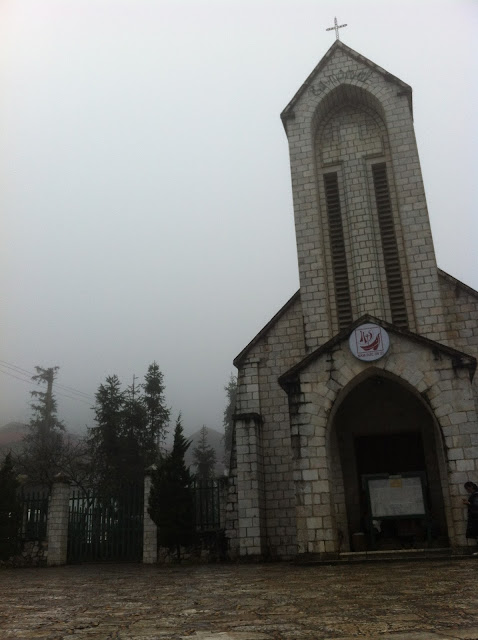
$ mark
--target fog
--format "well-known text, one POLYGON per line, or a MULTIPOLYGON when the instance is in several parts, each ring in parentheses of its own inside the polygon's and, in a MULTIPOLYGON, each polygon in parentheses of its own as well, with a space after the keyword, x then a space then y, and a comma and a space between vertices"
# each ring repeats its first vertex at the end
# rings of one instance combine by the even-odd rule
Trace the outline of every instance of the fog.
POLYGON ((30 376, 36 366, 60 366, 55 392, 61 417, 73 431, 91 424, 95 391, 108 375, 117 374, 126 387, 155 360, 164 374, 167 400, 174 417, 181 410, 187 433, 203 425, 220 430, 225 402, 224 386, 234 369, 231 361, 299 287, 287 143, 279 115, 335 39, 334 32, 325 31, 338 17, 343 42, 412 86, 416 133, 439 267, 474 288, 478 288, 476 246, 478 239, 477 202, 478 4, 472 0, 397 2, 242 0, 194 1, 169 0, 5 0, 0 6, 1 91, 0 117, 2 241, 1 266, 0 426, 12 420, 29 421, 30 376))

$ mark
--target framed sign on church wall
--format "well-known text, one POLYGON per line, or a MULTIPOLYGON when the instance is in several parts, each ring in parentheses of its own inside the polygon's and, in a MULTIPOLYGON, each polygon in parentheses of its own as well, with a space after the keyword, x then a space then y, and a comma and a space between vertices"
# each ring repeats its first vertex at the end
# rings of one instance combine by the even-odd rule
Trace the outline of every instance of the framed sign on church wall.
MULTIPOLYGON (((383 521, 396 521, 397 536, 400 537, 400 531, 406 530, 405 522, 399 523, 399 521, 415 521, 415 525, 423 524, 423 531, 429 543, 431 534, 430 519, 426 496, 426 477, 424 472, 411 472, 399 474, 368 474, 362 476, 362 485, 366 492, 368 510, 367 517, 372 547, 375 546, 376 539, 383 531, 383 521)), ((415 531, 420 527, 415 526, 415 531)))
POLYGON ((422 516, 426 515, 425 501, 424 499, 422 474, 409 476, 393 475, 367 478, 368 497, 370 506, 370 510, 373 518, 422 516))

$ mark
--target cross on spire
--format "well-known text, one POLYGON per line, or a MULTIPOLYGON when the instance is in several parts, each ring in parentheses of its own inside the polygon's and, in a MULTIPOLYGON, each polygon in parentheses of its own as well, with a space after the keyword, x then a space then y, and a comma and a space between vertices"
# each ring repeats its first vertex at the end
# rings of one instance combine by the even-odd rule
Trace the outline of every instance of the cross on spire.
POLYGON ((346 24, 338 25, 337 19, 335 16, 334 21, 334 26, 326 29, 326 31, 328 31, 335 30, 336 36, 336 40, 340 40, 339 33, 339 29, 348 25, 346 24))

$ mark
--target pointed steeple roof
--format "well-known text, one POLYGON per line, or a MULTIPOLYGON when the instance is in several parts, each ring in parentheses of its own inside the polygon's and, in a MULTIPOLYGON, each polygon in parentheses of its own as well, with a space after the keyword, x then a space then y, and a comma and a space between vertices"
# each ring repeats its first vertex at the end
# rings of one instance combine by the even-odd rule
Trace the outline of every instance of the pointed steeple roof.
POLYGON ((368 67, 375 72, 383 76, 387 82, 395 83, 401 91, 409 95, 410 110, 412 110, 412 87, 381 67, 368 59, 349 47, 339 40, 336 40, 310 74, 289 103, 281 113, 281 118, 284 124, 287 119, 293 117, 293 113, 294 107, 303 94, 313 83, 315 79, 328 63, 335 53, 339 50, 343 51, 344 53, 360 63, 368 67))

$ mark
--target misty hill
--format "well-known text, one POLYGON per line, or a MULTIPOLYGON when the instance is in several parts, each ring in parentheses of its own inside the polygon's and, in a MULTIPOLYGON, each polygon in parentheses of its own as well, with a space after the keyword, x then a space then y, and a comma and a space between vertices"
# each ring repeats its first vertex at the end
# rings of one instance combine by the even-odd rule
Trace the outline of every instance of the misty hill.
POLYGON ((21 443, 28 430, 28 425, 18 422, 11 422, 0 428, 0 450, 2 454, 10 451, 17 451, 21 445, 21 443))
MULTIPOLYGON (((224 443, 223 438, 224 434, 216 430, 206 427, 207 433, 207 444, 215 450, 216 456, 215 475, 220 476, 224 475, 225 468, 224 461, 224 443)), ((191 445, 186 453, 185 458, 186 466, 190 466, 191 472, 195 472, 193 450, 199 445, 201 438, 201 429, 186 437, 191 441, 191 445)))
MULTIPOLYGON (((11 422, 0 428, 0 460, 10 451, 16 454, 21 451, 23 439, 27 434, 29 429, 29 425, 18 422, 11 422)), ((74 444, 79 441, 79 435, 68 431, 66 431, 64 435, 67 440, 74 444)))
MULTIPOLYGON (((17 453, 21 447, 23 439, 28 431, 28 425, 18 422, 11 422, 0 428, 0 459, 10 451, 17 453)), ((223 433, 207 427, 207 444, 215 450, 216 455, 215 476, 223 476, 226 468, 224 462, 224 450, 223 433)), ((186 465, 191 467, 191 473, 195 470, 193 463, 193 449, 198 446, 201 438, 201 428, 191 435, 186 435, 187 439, 192 442, 186 454, 185 459, 186 465)), ((78 434, 67 433, 74 442, 78 439, 78 434)), ((172 433, 170 433, 171 442, 169 442, 167 448, 170 449, 172 445, 172 433)))

